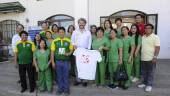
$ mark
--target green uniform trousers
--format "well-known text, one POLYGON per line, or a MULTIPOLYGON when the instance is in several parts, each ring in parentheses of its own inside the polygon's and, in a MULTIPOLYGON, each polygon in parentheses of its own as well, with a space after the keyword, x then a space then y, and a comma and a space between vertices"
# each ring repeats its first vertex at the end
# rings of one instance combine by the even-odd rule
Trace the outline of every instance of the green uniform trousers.
POLYGON ((106 64, 105 65, 104 61, 101 62, 97 64, 96 73, 96 84, 99 85, 105 85, 105 76, 106 64))
POLYGON ((118 81, 117 81, 113 79, 114 75, 114 74, 117 70, 118 64, 118 62, 109 62, 109 66, 110 80, 110 84, 118 85, 118 81))
POLYGON ((40 91, 43 91, 47 88, 48 91, 52 91, 52 75, 51 68, 49 67, 44 71, 40 71, 38 74, 38 87, 40 91))

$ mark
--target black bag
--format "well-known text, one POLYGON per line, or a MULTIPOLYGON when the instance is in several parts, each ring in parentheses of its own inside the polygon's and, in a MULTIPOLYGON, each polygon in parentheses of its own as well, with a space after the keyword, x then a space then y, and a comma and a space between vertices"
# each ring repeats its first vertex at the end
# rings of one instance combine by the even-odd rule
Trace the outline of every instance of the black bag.
POLYGON ((120 64, 117 68, 117 71, 115 73, 113 77, 114 80, 119 81, 124 81, 128 80, 128 76, 126 70, 124 66, 124 64, 121 65, 120 64))

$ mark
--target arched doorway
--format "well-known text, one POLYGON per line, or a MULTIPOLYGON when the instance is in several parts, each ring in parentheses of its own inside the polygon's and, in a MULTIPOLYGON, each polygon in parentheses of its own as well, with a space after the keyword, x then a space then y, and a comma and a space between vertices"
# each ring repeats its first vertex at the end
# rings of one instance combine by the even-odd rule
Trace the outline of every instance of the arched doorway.
MULTIPOLYGON (((54 15, 49 17, 44 21, 48 21, 48 22, 51 27, 52 24, 56 24, 60 27, 61 26, 65 27, 67 29, 69 25, 74 25, 74 18, 71 16, 63 14, 56 14, 58 15, 54 15)), ((42 21, 39 21, 38 24, 40 26, 42 21)))
POLYGON ((155 33, 157 33, 157 24, 158 14, 147 14, 141 11, 135 10, 121 10, 123 11, 119 11, 110 15, 111 16, 101 16, 100 19, 100 25, 102 26, 104 25, 104 21, 108 19, 111 20, 112 24, 113 27, 116 28, 115 19, 117 18, 121 18, 123 22, 124 27, 125 26, 128 26, 130 29, 130 27, 134 22, 135 24, 135 16, 136 14, 140 14, 144 16, 144 19, 143 20, 145 24, 148 23, 150 23, 154 25, 155 29, 155 33))

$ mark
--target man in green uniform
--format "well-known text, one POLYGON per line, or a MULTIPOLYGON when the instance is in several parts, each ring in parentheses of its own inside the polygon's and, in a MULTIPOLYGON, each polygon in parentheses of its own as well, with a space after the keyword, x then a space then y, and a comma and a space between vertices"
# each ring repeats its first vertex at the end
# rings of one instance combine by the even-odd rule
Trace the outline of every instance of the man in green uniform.
POLYGON ((21 38, 21 41, 17 42, 15 50, 15 64, 17 64, 18 62, 19 66, 19 74, 21 82, 21 86, 22 88, 21 93, 25 92, 27 90, 26 75, 26 70, 28 74, 30 88, 30 92, 33 92, 35 88, 35 81, 33 67, 32 63, 33 53, 36 49, 34 43, 30 41, 27 40, 28 36, 28 33, 25 31, 21 31, 19 34, 21 38))
POLYGON ((72 55, 73 49, 73 44, 72 46, 71 41, 70 39, 65 37, 64 34, 65 36, 65 29, 64 27, 60 27, 59 30, 59 36, 61 36, 57 38, 52 42, 51 49, 51 56, 52 64, 53 68, 55 68, 57 74, 56 78, 58 86, 58 91, 57 89, 58 94, 65 93, 65 94, 69 94, 69 63, 71 53, 72 55))
POLYGON ((42 38, 42 39, 46 39, 46 34, 45 36, 46 32, 46 31, 50 31, 49 28, 49 26, 47 22, 43 22, 41 26, 42 26, 42 31, 39 33, 42 38))
POLYGON ((116 27, 117 33, 117 38, 120 38, 118 39, 122 38, 122 34, 121 30, 122 24, 122 19, 120 18, 116 18, 115 21, 117 28, 116 27))

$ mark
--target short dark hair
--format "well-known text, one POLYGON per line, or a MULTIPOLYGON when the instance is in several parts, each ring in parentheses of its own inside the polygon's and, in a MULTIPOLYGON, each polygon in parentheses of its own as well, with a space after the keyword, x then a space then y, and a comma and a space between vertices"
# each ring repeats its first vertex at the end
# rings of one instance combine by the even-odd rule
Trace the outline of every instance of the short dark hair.
POLYGON ((130 30, 127 26, 123 26, 121 29, 122 32, 123 28, 125 28, 129 31, 130 30))
POLYGON ((138 16, 141 16, 139 17, 143 18, 145 17, 141 14, 137 14, 136 13, 135 18, 138 16))
POLYGON ((17 24, 16 27, 21 26, 24 30, 24 26, 21 24, 17 24))
POLYGON ((25 31, 21 31, 19 34, 20 38, 22 34, 24 34, 28 36, 28 33, 25 31))
POLYGON ((113 31, 117 34, 117 30, 115 29, 111 29, 110 32, 110 34, 112 30, 113 31))
POLYGON ((104 34, 104 29, 101 27, 97 27, 96 34, 99 30, 102 31, 104 34))
POLYGON ((65 33, 65 28, 63 27, 59 27, 59 30, 63 30, 65 33))
POLYGON ((113 29, 112 24, 113 23, 109 20, 105 20, 104 23, 104 28, 106 31, 105 23, 108 22, 109 22, 110 26, 110 29, 113 29))
POLYGON ((97 28, 96 25, 91 25, 90 27, 92 30, 93 27, 97 28))
POLYGON ((153 30, 154 28, 155 27, 151 24, 147 24, 146 23, 145 28, 148 26, 150 26, 153 30))
POLYGON ((116 18, 115 20, 115 24, 117 21, 121 21, 122 23, 122 19, 120 18, 116 18))
POLYGON ((41 26, 44 24, 46 24, 48 27, 49 25, 47 21, 43 21, 41 24, 41 26))
POLYGON ((79 19, 78 20, 78 24, 81 20, 82 21, 86 24, 87 23, 85 18, 81 18, 79 19))

